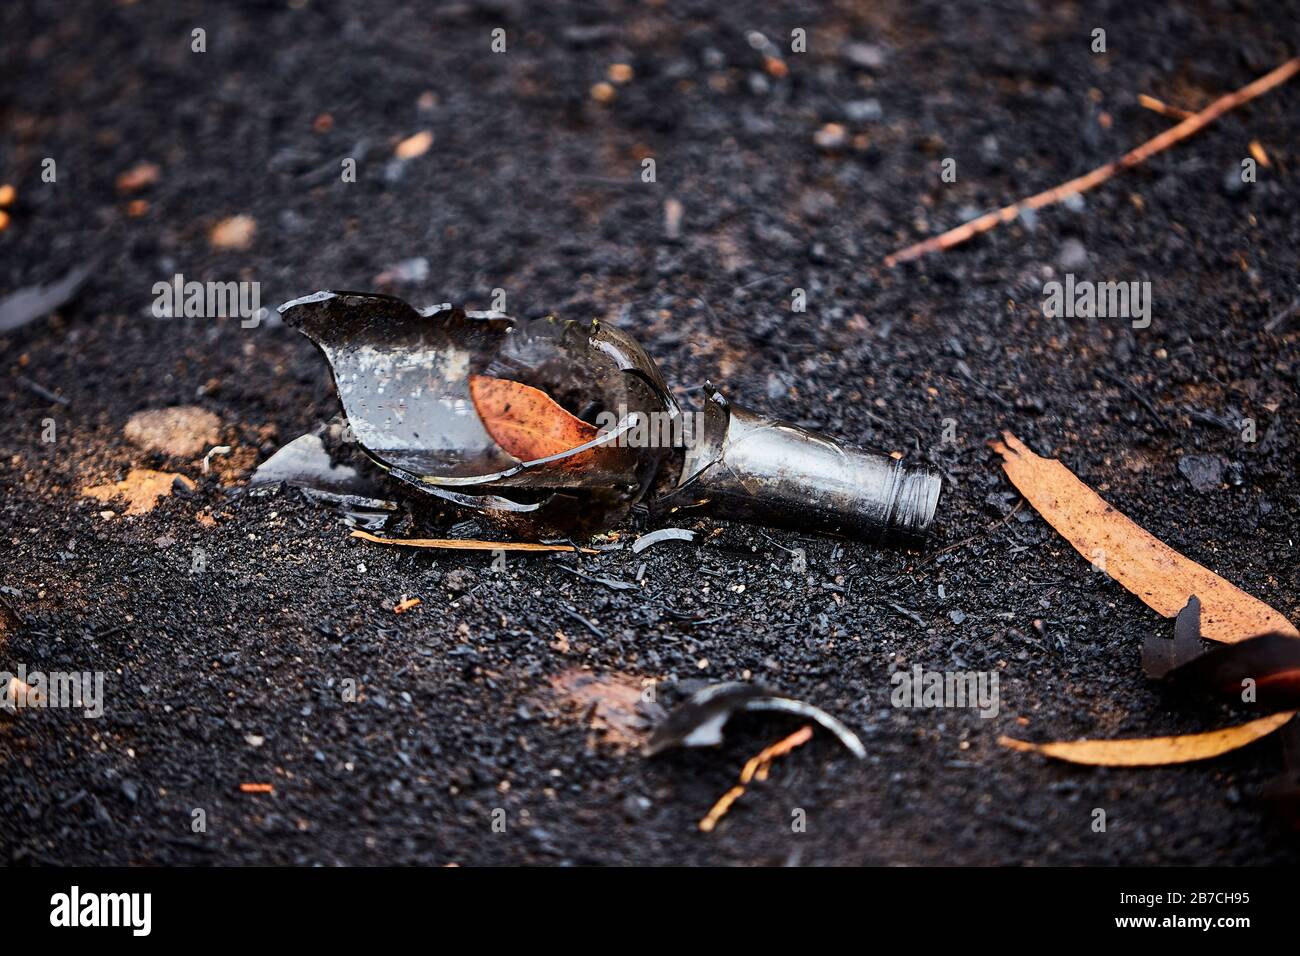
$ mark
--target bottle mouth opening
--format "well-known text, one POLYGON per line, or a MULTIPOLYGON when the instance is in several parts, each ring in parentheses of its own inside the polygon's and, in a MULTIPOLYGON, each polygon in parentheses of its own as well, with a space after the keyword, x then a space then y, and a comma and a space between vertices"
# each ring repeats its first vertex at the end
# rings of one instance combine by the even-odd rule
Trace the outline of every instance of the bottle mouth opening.
POLYGON ((939 475, 927 468, 900 469, 899 484, 889 529, 892 533, 905 537, 921 539, 927 536, 933 522, 942 488, 942 480, 939 475))

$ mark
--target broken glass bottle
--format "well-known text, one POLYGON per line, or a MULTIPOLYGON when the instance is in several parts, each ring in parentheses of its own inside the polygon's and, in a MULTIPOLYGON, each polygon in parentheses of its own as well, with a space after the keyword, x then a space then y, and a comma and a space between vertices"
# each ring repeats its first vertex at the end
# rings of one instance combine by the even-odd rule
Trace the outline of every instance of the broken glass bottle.
POLYGON ((332 369, 335 386, 354 437, 376 465, 407 486, 476 512, 522 535, 573 535, 614 527, 634 504, 644 501, 656 514, 709 515, 877 540, 923 537, 932 521, 941 489, 938 475, 759 414, 729 402, 709 385, 703 412, 683 411, 645 350, 610 324, 548 318, 527 322, 441 305, 419 311, 393 296, 322 291, 280 306, 285 322, 303 332, 319 347, 332 369))

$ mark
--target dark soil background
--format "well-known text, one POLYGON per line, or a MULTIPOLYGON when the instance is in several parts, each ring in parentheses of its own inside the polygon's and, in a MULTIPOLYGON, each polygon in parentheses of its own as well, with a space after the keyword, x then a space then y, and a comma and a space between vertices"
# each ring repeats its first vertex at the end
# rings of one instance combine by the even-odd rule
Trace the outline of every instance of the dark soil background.
POLYGON ((78 300, 0 341, 0 596, 12 612, 0 669, 105 670, 108 710, 100 721, 57 709, 0 716, 0 860, 7 864, 463 863, 836 864, 1275 863, 1300 859, 1295 841, 1265 815, 1256 795, 1283 766, 1276 739, 1203 764, 1155 770, 1085 770, 1002 749, 999 733, 1037 740, 1192 732, 1239 721, 1242 715, 1172 699, 1139 673, 1142 636, 1173 628, 1072 551, 1014 492, 985 444, 1005 428, 1055 457, 1154 534, 1298 621, 1300 316, 1267 325, 1296 299, 1300 226, 1300 84, 1285 85, 1070 207, 1059 206, 911 266, 883 269, 886 253, 1110 160, 1174 122, 1136 105, 1141 92, 1195 110, 1296 55, 1297 3, 638 3, 14 2, 0 4, 0 179, 18 190, 0 241, 0 294, 100 261, 78 300), (420 305, 447 300, 485 309, 499 286, 513 314, 610 318, 641 339, 689 404, 706 378, 758 408, 943 470, 937 538, 921 553, 706 521, 697 544, 588 555, 516 555, 496 574, 489 555, 382 548, 349 538, 338 517, 288 491, 260 498, 237 492, 259 460, 338 412, 327 368, 308 340, 280 325, 151 316, 152 286, 181 272, 187 279, 258 281, 267 306, 322 288, 387 290, 420 305), (819 704, 861 733, 870 757, 859 764, 825 737, 788 756, 706 836, 695 825, 751 755, 798 724, 776 720, 734 723, 723 748, 642 759, 553 695, 551 680, 577 667, 626 679, 754 679, 819 704), (230 453, 215 469, 138 450, 121 433, 135 411, 196 404, 218 415, 230 453), (890 672, 914 665, 1000 673, 1001 713, 890 708, 890 672), (1042 283, 1069 271, 1084 279, 1152 282, 1153 324, 1043 317, 1042 283), (105 519, 83 486, 122 478, 131 466, 180 471, 199 485, 142 516, 105 519), (213 249, 210 227, 235 214, 257 221, 247 250, 213 249), (1221 456, 1223 482, 1198 492, 1178 470, 1183 455, 1221 456), (1252 139, 1272 158, 1254 186, 1231 185, 1252 139), (161 167, 156 184, 126 196, 114 180, 143 161, 161 167), (395 144, 425 128, 436 138, 425 156, 396 164, 395 144), (376 277, 412 256, 429 260, 424 280, 389 283, 376 277), (603 104, 590 91, 619 62, 635 74, 603 104), (747 38, 754 30, 784 51, 785 76, 747 38), (564 570, 631 582, 644 561, 643 588, 617 591, 564 570), (828 122, 846 128, 838 149, 813 140, 828 122), (667 200, 683 207, 679 238, 665 234, 667 200), (791 29, 807 30, 808 53, 789 54, 791 29), (1256 420, 1260 441, 1243 443, 1235 422, 1256 420), (274 795, 239 793, 241 782, 273 782, 274 795), (808 290, 808 313, 790 312, 792 288, 808 290), (342 158, 358 159, 358 182, 340 182, 342 158), (958 182, 940 182, 942 158, 958 160, 958 182), (1094 27, 1107 30, 1108 53, 1089 52, 1094 27), (493 28, 507 30, 507 53, 489 52, 493 28), (656 159, 657 183, 640 182, 642 158, 656 159), (57 159, 57 183, 40 181, 43 158, 57 159), (190 52, 195 27, 207 30, 207 53, 190 52), (341 701, 345 679, 358 681, 361 701, 341 701), (424 602, 400 617, 391 608, 406 595, 424 602), (941 443, 944 418, 955 419, 957 444, 941 443), (806 811, 807 833, 791 832, 792 810, 806 811))

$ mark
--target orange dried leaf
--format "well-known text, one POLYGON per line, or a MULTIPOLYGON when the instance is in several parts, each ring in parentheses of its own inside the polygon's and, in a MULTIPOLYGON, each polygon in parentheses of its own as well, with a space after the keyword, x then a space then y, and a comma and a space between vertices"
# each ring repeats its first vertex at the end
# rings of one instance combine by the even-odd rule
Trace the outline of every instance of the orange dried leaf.
MULTIPOLYGON (((515 381, 473 374, 470 378, 470 390, 477 412, 493 440, 509 454, 522 461, 530 461, 562 453, 595 439, 598 433, 596 428, 571 414, 541 390, 515 381)), ((574 459, 586 458, 584 453, 574 459)))
POLYGON ((1191 762, 1211 758, 1241 748, 1273 732, 1293 717, 1294 710, 1271 715, 1240 725, 1198 734, 1119 740, 1079 740, 1036 744, 1004 736, 998 738, 1001 745, 1020 751, 1035 752, 1070 763, 1100 766, 1153 766, 1191 762))
POLYGON ((1003 457, 1003 468, 1012 483, 1048 523, 1088 560, 1104 555, 1104 569, 1107 574, 1161 615, 1173 619, 1194 594, 1201 600, 1203 637, 1230 644, 1269 631, 1300 636, 1296 628, 1277 611, 1166 545, 1103 500, 1059 461, 1040 457, 1007 431, 1003 441, 990 444, 1003 457))
POLYGON ((107 503, 120 499, 127 503, 126 515, 141 515, 152 511, 159 499, 170 495, 177 481, 189 490, 195 489, 195 482, 180 474, 143 469, 131 469, 125 480, 82 488, 82 494, 107 503))

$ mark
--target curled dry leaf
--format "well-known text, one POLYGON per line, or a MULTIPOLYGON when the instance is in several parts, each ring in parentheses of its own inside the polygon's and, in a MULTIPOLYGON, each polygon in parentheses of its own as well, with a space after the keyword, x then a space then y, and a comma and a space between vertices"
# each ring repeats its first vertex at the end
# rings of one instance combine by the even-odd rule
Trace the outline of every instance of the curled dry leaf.
POLYGON ((1200 628, 1200 600, 1193 595, 1177 616, 1172 640, 1153 631, 1145 637, 1142 652, 1142 666, 1147 678, 1162 679, 1179 666, 1203 654, 1205 650, 1200 628))
POLYGON ((1144 642, 1142 653, 1143 668, 1148 677, 1165 680, 1189 692, 1221 697, 1234 703, 1253 705, 1264 712, 1300 708, 1300 639, 1281 633, 1261 634, 1236 643, 1204 650, 1199 627, 1199 602, 1194 596, 1178 616, 1173 640, 1154 634, 1148 635, 1144 642))
POLYGON ((1255 704, 1263 709, 1276 709, 1280 707, 1300 707, 1300 640, 1285 635, 1269 633, 1229 646, 1216 648, 1170 671, 1166 677, 1189 690, 1213 694, 1238 702, 1255 704), (1252 689, 1251 699, 1242 697, 1247 688, 1252 689))
MULTIPOLYGON (((511 380, 473 374, 470 378, 470 391, 476 410, 493 440, 504 450, 521 461, 534 461, 562 453, 596 439, 599 435, 596 428, 569 413, 542 390, 511 380)), ((589 451, 566 460, 565 467, 584 467, 589 451)))
POLYGON ((1241 725, 1198 734, 1117 740, 1089 740, 1065 741, 1037 744, 1004 736, 999 738, 999 743, 1014 750, 1037 753, 1071 763, 1100 766, 1154 766, 1192 762, 1210 758, 1241 748, 1275 731, 1294 716, 1294 710, 1270 715, 1241 725))
POLYGON ((1166 545, 1103 500, 1059 461, 1038 456, 1009 432, 1003 432, 1004 442, 993 442, 990 446, 1002 456, 1004 470, 1021 495, 1084 557, 1093 561, 1098 553, 1104 555, 1106 573, 1162 616, 1174 618, 1193 594, 1199 597, 1203 608, 1202 633, 1208 639, 1231 644, 1269 631, 1300 637, 1295 627, 1274 609, 1166 545))
POLYGON ((1280 733, 1284 758, 1285 771, 1264 786, 1260 793, 1260 799, 1282 823, 1295 833, 1300 833, 1300 720, 1290 722, 1280 733))
POLYGON ((358 529, 352 532, 351 536, 379 544, 426 548, 458 550, 509 551, 528 551, 535 552, 554 551, 596 553, 593 549, 564 544, 548 544, 524 542, 506 542, 469 539, 403 539, 383 538, 358 529))

